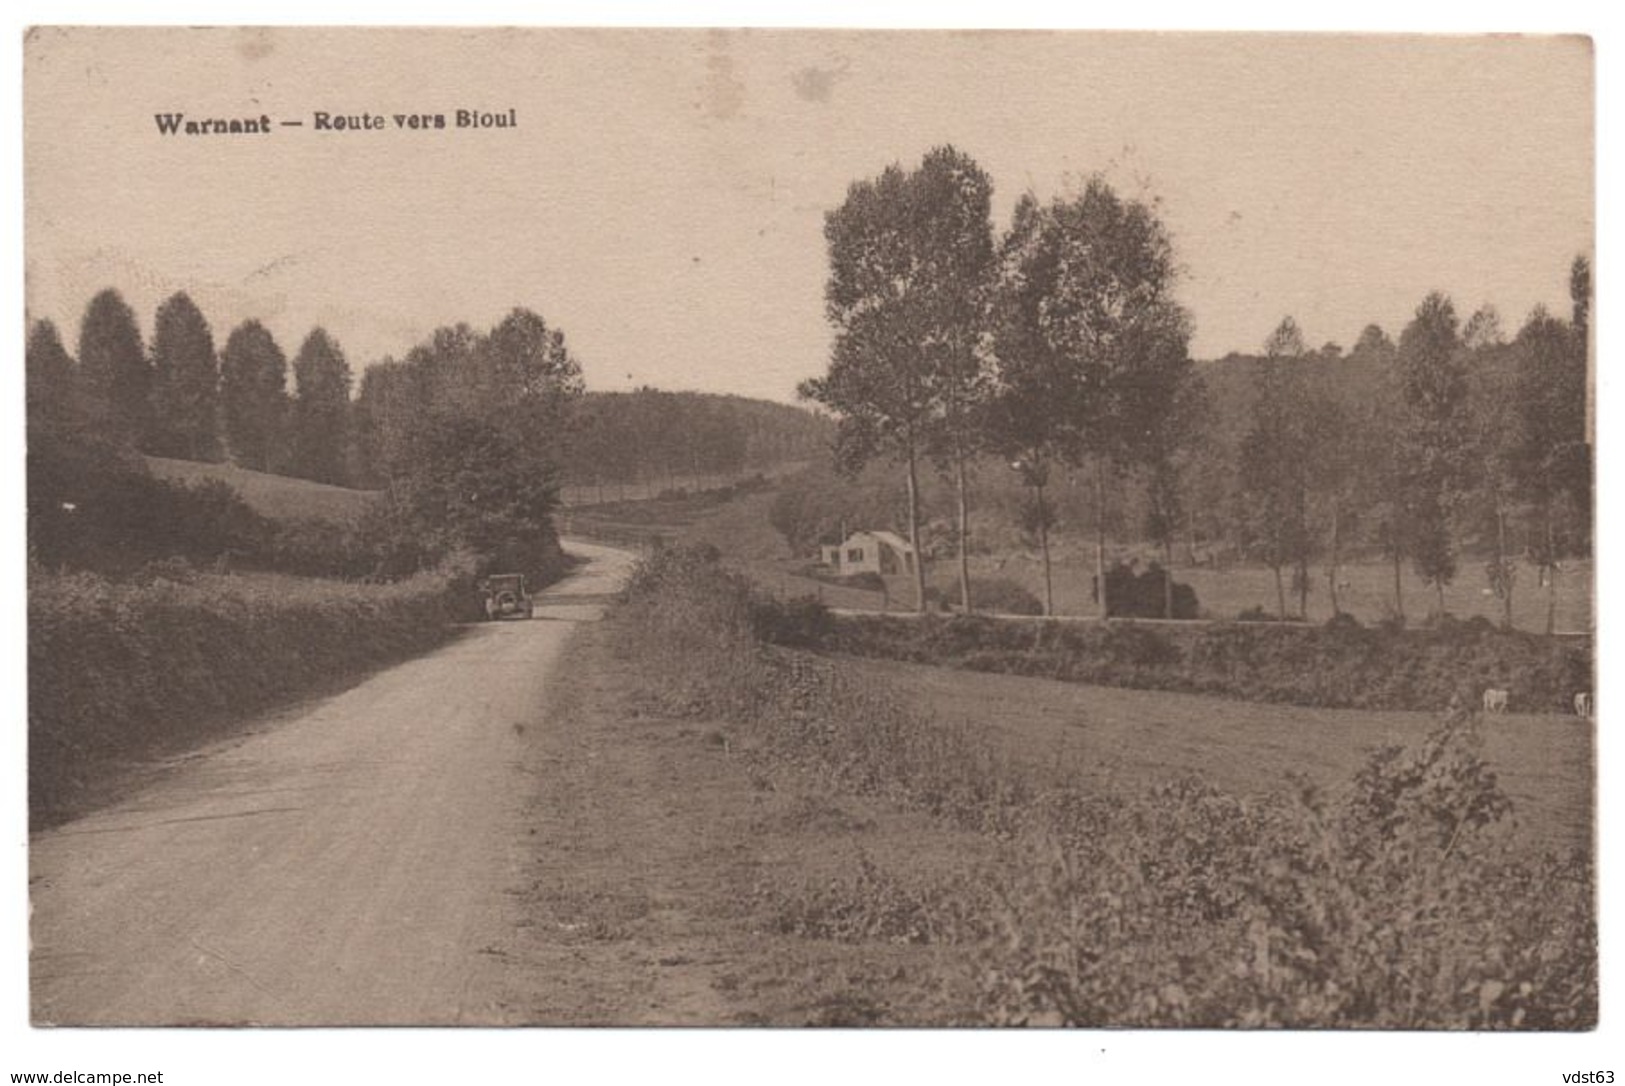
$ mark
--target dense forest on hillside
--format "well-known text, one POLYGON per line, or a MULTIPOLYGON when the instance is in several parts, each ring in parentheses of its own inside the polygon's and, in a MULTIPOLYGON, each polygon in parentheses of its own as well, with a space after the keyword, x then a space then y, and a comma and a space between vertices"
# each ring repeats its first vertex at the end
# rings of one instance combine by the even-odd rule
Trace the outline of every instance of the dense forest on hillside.
POLYGON ((587 393, 576 407, 569 441, 562 453, 561 467, 565 484, 579 489, 585 500, 620 500, 684 486, 699 487, 722 478, 766 472, 781 465, 812 461, 826 456, 834 431, 829 421, 800 407, 735 396, 644 388, 628 393, 587 393))

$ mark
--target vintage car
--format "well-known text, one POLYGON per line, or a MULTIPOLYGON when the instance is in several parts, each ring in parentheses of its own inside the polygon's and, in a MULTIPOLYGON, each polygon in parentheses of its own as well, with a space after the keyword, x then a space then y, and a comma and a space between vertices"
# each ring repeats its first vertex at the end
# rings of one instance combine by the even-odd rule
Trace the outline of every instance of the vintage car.
POLYGON ((519 617, 530 619, 533 615, 533 603, 527 591, 524 574, 495 574, 485 578, 480 585, 484 598, 484 609, 488 620, 519 617))

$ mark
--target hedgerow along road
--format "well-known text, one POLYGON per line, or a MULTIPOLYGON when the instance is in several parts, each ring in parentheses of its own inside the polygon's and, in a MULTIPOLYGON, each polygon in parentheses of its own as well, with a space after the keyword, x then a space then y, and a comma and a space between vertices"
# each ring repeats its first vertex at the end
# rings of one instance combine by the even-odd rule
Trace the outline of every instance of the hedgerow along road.
POLYGON ((538 597, 535 620, 478 625, 437 651, 373 675, 343 693, 256 722, 239 736, 185 756, 124 801, 35 836, 30 848, 32 1018, 39 1025, 361 1025, 502 1024, 518 1020, 519 1011, 503 994, 503 949, 522 919, 514 886, 526 857, 521 810, 529 786, 519 760, 524 728, 568 726, 542 717, 549 670, 575 623, 599 618, 605 597, 621 586, 633 558, 623 551, 573 542, 569 548, 589 561, 538 597))

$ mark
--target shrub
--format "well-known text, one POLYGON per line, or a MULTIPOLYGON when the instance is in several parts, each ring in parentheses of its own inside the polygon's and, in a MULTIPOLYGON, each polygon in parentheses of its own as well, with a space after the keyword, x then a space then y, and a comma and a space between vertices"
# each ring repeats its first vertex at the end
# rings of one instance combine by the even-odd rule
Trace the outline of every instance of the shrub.
POLYGON ((54 575, 30 569, 28 605, 28 711, 30 808, 37 818, 88 789, 88 768, 151 745, 165 746, 316 683, 421 651, 448 636, 441 574, 429 574, 393 585, 365 586, 270 577, 198 575, 177 558, 155 563, 141 581, 119 583, 91 574, 54 575))
POLYGON ((1113 623, 1106 627, 1100 641, 1101 649, 1108 659, 1115 663, 1140 667, 1156 667, 1177 664, 1181 661, 1182 655, 1171 640, 1158 631, 1142 625, 1113 623))
POLYGON ((812 565, 803 570, 803 574, 809 578, 842 587, 882 593, 888 590, 884 579, 879 573, 868 571, 846 575, 836 575, 828 566, 812 565))
POLYGON ((859 853, 855 875, 817 883, 803 880, 765 892, 774 930, 782 934, 844 942, 878 941, 917 944, 953 942, 973 933, 978 937, 985 935, 986 903, 969 897, 965 881, 957 872, 943 879, 905 878, 877 865, 867 853, 859 853))
POLYGON ((191 584, 198 578, 198 571, 183 557, 174 556, 166 558, 153 560, 144 564, 133 579, 135 583, 146 584, 163 581, 181 584, 191 584))
POLYGON ((1001 938, 984 942, 971 964, 982 984, 976 1020, 1093 1026, 1451 1028, 1586 1028, 1596 1021, 1596 939, 1588 865, 1547 857, 1519 858, 1495 828, 1511 807, 1480 759, 1471 714, 1456 710, 1417 748, 1378 750, 1338 801, 1307 786, 1279 799, 1240 799, 1193 780, 1160 787, 1140 797, 1054 809, 1044 835, 1015 856, 1003 878, 1001 938))
POLYGON ((973 607, 978 611, 1022 615, 1039 615, 1043 613, 1043 605, 1041 600, 1017 582, 1007 578, 985 578, 971 581, 973 607))
POLYGON ((799 647, 814 647, 823 643, 828 637, 833 626, 833 619, 827 607, 814 596, 800 596, 785 602, 769 599, 753 599, 751 614, 753 631, 766 643, 799 647))
POLYGON ((29 455, 29 545, 31 557, 45 567, 59 569, 94 569, 126 574, 155 559, 179 557, 200 565, 256 554, 263 549, 271 527, 226 483, 210 479, 189 485, 152 477, 140 463, 91 448, 82 449, 48 441, 29 455))
POLYGON ((309 576, 360 577, 377 574, 382 563, 371 539, 357 529, 331 521, 313 518, 299 518, 276 522, 267 546, 258 556, 264 568, 309 576))
POLYGON ((1119 562, 1106 571, 1109 617, 1123 617, 1195 619, 1200 612, 1197 596, 1192 586, 1176 582, 1172 585, 1172 615, 1168 614, 1166 591, 1170 575, 1157 563, 1151 563, 1145 571, 1137 573, 1125 563, 1119 562))

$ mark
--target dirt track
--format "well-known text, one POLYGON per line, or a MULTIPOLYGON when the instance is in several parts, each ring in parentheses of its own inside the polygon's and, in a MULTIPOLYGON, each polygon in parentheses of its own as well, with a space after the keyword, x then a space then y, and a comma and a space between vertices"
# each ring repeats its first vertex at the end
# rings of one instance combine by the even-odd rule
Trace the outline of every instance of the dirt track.
POLYGON ((527 858, 522 814, 529 784, 521 766, 525 728, 537 727, 549 668, 576 622, 597 617, 602 595, 615 589, 629 562, 623 553, 582 544, 571 547, 591 562, 540 598, 535 621, 479 625, 444 649, 373 676, 344 693, 267 718, 233 739, 179 759, 150 785, 124 801, 36 836, 30 848, 32 1018, 38 1024, 500 1024, 525 1019, 503 996, 503 959, 521 917, 514 887, 527 858))

